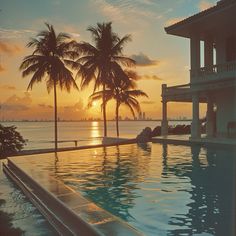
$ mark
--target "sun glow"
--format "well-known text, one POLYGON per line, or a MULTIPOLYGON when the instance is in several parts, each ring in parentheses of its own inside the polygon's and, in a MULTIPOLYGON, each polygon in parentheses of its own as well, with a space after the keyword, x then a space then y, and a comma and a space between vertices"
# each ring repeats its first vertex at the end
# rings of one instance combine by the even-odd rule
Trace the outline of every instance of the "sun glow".
POLYGON ((101 136, 100 132, 99 123, 100 122, 94 121, 91 123, 92 127, 91 131, 90 136, 92 139, 91 144, 98 144, 98 140, 97 138, 101 136))
POLYGON ((93 101, 92 103, 92 107, 96 107, 98 104, 98 102, 97 101, 93 101))

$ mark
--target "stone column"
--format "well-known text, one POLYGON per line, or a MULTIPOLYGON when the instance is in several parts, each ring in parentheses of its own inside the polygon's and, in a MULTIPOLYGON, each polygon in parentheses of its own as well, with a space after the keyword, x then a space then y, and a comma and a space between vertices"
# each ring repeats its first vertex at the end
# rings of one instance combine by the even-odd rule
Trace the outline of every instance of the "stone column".
POLYGON ((195 35, 193 35, 190 40, 190 46, 191 68, 191 82, 195 81, 198 75, 198 71, 200 68, 200 38, 195 35))
POLYGON ((207 108, 207 112, 206 119, 207 117, 206 121, 207 119, 206 128, 206 133, 207 137, 213 137, 214 135, 214 124, 215 126, 214 121, 215 123, 214 118, 214 105, 211 97, 209 96, 208 95, 207 108))
POLYGON ((191 133, 191 138, 200 138, 201 136, 201 132, 200 128, 201 129, 199 117, 199 95, 196 93, 195 92, 192 96, 192 116, 191 133))
POLYGON ((164 84, 162 86, 162 115, 161 130, 161 135, 166 136, 164 135, 168 135, 168 127, 167 112, 167 102, 165 98, 164 97, 165 91, 167 86, 168 85, 164 84))
POLYGON ((209 72, 212 72, 213 60, 213 40, 211 38, 207 38, 204 43, 204 66, 208 68, 205 69, 209 72))

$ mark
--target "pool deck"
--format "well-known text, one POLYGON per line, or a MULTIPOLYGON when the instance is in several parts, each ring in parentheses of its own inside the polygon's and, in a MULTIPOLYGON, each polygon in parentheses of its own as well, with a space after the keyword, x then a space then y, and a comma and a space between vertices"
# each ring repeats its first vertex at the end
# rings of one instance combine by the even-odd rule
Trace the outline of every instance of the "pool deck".
MULTIPOLYGON (((225 146, 236 147, 236 138, 211 138, 211 139, 204 136, 203 135, 201 139, 190 139, 190 135, 170 135, 166 136, 161 136, 153 137, 150 141, 154 143, 161 143, 179 145, 185 145, 190 146, 196 144, 204 146, 215 145, 225 146)), ((62 148, 58 148, 58 152, 70 151, 75 150, 80 150, 92 148, 97 148, 106 146, 123 145, 135 143, 137 143, 136 139, 134 138, 123 138, 109 137, 105 137, 107 138, 103 138, 103 140, 101 144, 88 145, 83 146, 71 147, 62 148)), ((17 154, 13 155, 16 156, 31 155, 35 154, 50 153, 54 153, 56 149, 52 148, 47 148, 49 149, 41 149, 25 150, 21 151, 17 154)))
MULTIPOLYGON (((121 236, 126 235, 133 236, 144 235, 122 220, 106 211, 84 197, 78 192, 64 184, 63 182, 57 179, 53 170, 47 169, 40 169, 40 163, 44 162, 44 157, 55 156, 53 149, 46 150, 32 150, 25 153, 26 155, 8 158, 6 163, 3 164, 3 169, 7 176, 12 179, 51 224, 60 235, 78 235, 95 236, 93 235, 121 236)), ((211 139, 204 137, 200 139, 190 139, 190 135, 169 135, 152 138, 151 142, 178 145, 193 145, 210 146, 231 147, 236 148, 236 139, 211 138, 211 139)), ((122 139, 109 137, 104 139, 102 144, 96 145, 62 149, 57 151, 71 151, 90 148, 96 148, 100 147, 136 143, 136 139, 122 139)), ((51 162, 54 158, 48 158, 51 162)))
POLYGON ((11 157, 7 159, 7 163, 3 165, 3 169, 7 176, 13 180, 24 193, 46 218, 60 235, 82 235, 91 236, 95 235, 120 236, 127 235, 134 236, 143 235, 131 226, 119 218, 106 211, 82 196, 82 195, 66 185, 61 181, 57 179, 53 170, 40 169, 40 162, 46 162, 46 159, 54 159, 52 158, 43 158, 52 154, 37 154, 39 155, 34 155, 11 157))
POLYGON ((161 143, 179 145, 185 145, 190 146, 194 145, 209 146, 214 146, 231 147, 235 147, 236 149, 236 139, 234 138, 207 138, 206 136, 202 136, 202 138, 200 139, 192 139, 191 140, 190 135, 170 135, 166 136, 153 137, 151 141, 154 143, 161 143))

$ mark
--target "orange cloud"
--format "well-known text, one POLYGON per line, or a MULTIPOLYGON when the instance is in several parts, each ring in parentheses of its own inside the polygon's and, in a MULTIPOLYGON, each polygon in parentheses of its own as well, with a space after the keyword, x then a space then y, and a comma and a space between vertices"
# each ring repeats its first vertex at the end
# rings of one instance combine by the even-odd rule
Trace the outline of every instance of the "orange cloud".
POLYGON ((42 104, 39 104, 37 105, 41 108, 52 109, 53 107, 54 106, 44 104, 43 102, 42 104))
POLYGON ((172 18, 167 21, 166 24, 167 25, 169 26, 177 23, 185 19, 187 17, 179 17, 177 18, 172 18))
POLYGON ((1 63, 0 66, 0 72, 6 71, 5 70, 5 69, 2 65, 1 63))
POLYGON ((8 54, 9 55, 13 55, 21 51, 21 48, 17 45, 11 43, 1 42, 0 43, 0 53, 8 54))
POLYGON ((203 11, 213 6, 214 6, 214 4, 205 0, 203 0, 199 3, 199 7, 200 11, 203 11))
POLYGON ((6 85, 0 85, 0 90, 14 90, 17 88, 15 86, 4 84, 6 85))
POLYGON ((79 119, 86 118, 87 112, 87 111, 84 105, 82 100, 79 100, 78 102, 73 105, 69 106, 66 106, 62 107, 59 109, 61 117, 63 117, 65 119, 75 119, 73 120, 79 119))
POLYGON ((24 110, 28 110, 30 105, 32 101, 30 94, 27 92, 26 91, 23 97, 16 96, 18 95, 13 95, 6 100, 2 105, 2 107, 4 110, 5 111, 13 111, 15 112, 24 110))

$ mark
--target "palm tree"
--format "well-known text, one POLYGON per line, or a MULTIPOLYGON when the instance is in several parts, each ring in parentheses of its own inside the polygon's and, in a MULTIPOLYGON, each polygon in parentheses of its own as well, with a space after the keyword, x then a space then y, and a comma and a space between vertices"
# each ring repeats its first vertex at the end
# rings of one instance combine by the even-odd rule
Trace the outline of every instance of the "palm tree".
POLYGON ((97 23, 97 27, 89 27, 88 30, 92 35, 92 38, 94 42, 94 45, 84 42, 78 44, 77 47, 78 52, 82 53, 82 56, 76 62, 81 66, 77 67, 78 71, 77 76, 82 77, 81 84, 82 89, 88 85, 91 81, 95 81, 94 88, 94 93, 102 85, 102 91, 104 91, 102 99, 103 101, 103 108, 102 106, 104 125, 104 137, 108 136, 107 135, 106 112, 106 106, 105 91, 114 71, 119 71, 120 74, 124 73, 122 67, 123 66, 129 67, 134 65, 135 61, 123 55, 123 50, 124 46, 127 42, 131 40, 130 35, 126 35, 122 38, 119 38, 118 35, 113 32, 112 27, 112 22, 107 23, 97 23))
POLYGON ((32 90, 33 86, 37 83, 42 82, 45 78, 48 94, 53 88, 54 94, 54 111, 55 133, 55 152, 58 147, 57 143, 58 139, 57 128, 57 89, 58 85, 60 89, 70 92, 71 87, 78 89, 72 73, 67 67, 75 64, 73 60, 78 54, 72 49, 75 42, 71 40, 70 36, 64 33, 56 34, 53 26, 46 23, 47 29, 39 33, 36 37, 31 39, 27 45, 30 48, 35 48, 32 54, 24 58, 20 66, 20 70, 22 70, 22 76, 25 77, 32 74, 32 77, 28 86, 26 90, 32 90))
MULTIPOLYGON (((94 101, 102 99, 104 96, 106 104, 109 100, 114 99, 116 102, 115 116, 116 122, 116 127, 117 137, 119 137, 119 109, 122 104, 128 107, 132 114, 134 118, 135 116, 135 111, 140 112, 141 110, 140 105, 137 99, 135 98, 142 96, 148 97, 146 93, 141 90, 139 90, 135 89, 137 85, 136 85, 135 81, 139 78, 135 72, 131 71, 124 71, 127 78, 126 80, 119 79, 119 77, 114 77, 106 90, 95 92, 90 96, 90 100, 89 105, 90 106, 94 101)), ((103 102, 102 104, 102 108, 104 106, 103 102)))

